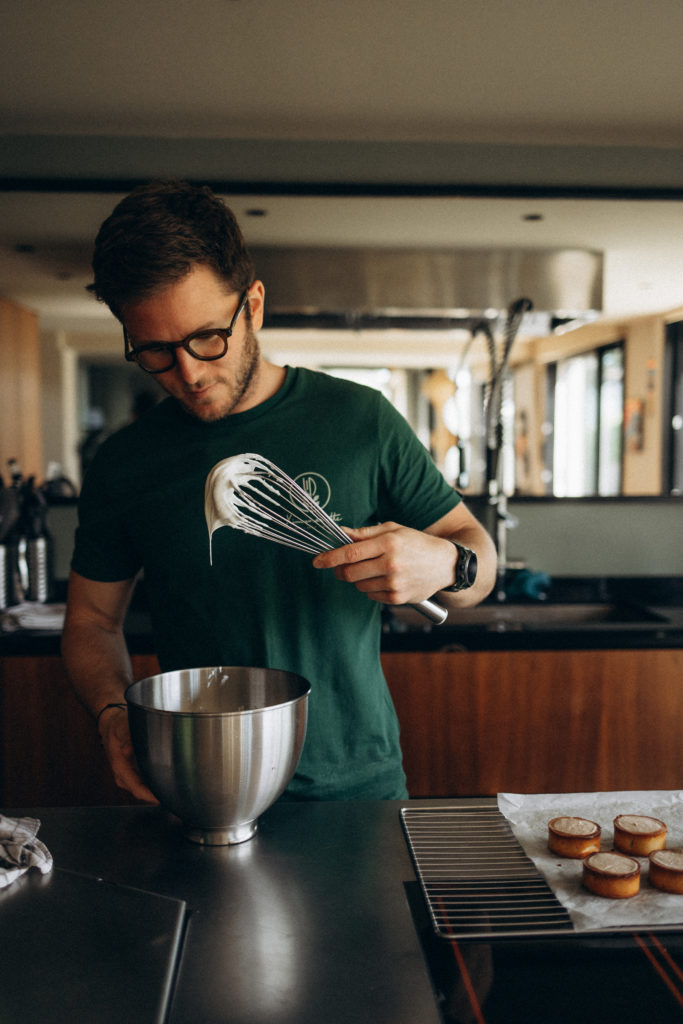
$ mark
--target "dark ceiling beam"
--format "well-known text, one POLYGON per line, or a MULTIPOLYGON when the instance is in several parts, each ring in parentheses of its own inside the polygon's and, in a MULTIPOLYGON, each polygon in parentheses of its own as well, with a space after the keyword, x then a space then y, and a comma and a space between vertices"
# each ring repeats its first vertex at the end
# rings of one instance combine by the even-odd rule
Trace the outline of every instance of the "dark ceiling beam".
POLYGON ((223 191, 236 194, 327 194, 556 196, 586 196, 624 198, 683 198, 683 149, 619 147, 402 142, 308 141, 252 139, 194 139, 77 135, 0 135, 0 188, 22 190, 125 191, 140 181, 167 176, 205 182, 223 191))

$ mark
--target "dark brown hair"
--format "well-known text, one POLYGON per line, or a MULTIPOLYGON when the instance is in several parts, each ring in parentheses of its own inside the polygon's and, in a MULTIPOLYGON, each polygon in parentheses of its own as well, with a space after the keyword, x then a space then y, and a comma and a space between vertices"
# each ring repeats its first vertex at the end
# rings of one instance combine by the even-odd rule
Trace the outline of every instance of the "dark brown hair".
POLYGON ((254 281, 254 266, 238 224, 231 210, 207 187, 174 180, 158 180, 138 187, 119 203, 101 226, 96 239, 92 263, 95 278, 89 288, 120 320, 126 304, 147 298, 184 277, 196 265, 206 265, 225 281, 227 289, 242 292, 254 281))

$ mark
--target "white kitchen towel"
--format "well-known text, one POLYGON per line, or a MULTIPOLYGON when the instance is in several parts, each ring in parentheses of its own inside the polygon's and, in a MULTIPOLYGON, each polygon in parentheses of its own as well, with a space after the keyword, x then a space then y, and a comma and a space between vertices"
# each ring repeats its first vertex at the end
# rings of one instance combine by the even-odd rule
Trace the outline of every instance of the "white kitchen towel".
POLYGON ((0 614, 0 628, 8 632, 17 630, 60 631, 63 626, 66 606, 64 603, 48 604, 27 601, 21 604, 10 607, 0 614))
POLYGON ((38 868, 43 875, 52 869, 53 859, 45 845, 36 837, 41 824, 38 819, 25 817, 13 819, 0 814, 0 889, 5 888, 32 867, 38 868))

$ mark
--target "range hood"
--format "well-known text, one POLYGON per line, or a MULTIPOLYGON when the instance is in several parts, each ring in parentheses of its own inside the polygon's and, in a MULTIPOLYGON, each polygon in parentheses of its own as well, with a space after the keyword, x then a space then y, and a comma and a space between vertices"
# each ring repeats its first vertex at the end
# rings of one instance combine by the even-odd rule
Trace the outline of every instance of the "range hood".
POLYGON ((603 257, 601 252, 579 249, 416 249, 293 247, 252 247, 257 275, 266 285, 266 327, 376 329, 395 327, 426 330, 471 328, 485 318, 493 321, 504 316, 511 303, 524 296, 534 304, 521 331, 548 332, 569 321, 589 321, 602 310, 603 257))

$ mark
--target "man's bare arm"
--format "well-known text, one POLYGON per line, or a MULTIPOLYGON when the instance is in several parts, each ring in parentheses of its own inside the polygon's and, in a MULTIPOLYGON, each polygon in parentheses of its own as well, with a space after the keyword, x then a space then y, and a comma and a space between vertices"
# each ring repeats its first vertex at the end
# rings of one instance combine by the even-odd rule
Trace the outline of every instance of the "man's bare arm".
POLYGON ((97 720, 97 724, 105 751, 110 761, 117 784, 139 799, 154 801, 154 797, 140 779, 135 763, 125 708, 107 707, 124 703, 125 688, 133 682, 132 668, 123 632, 123 624, 135 583, 135 579, 106 583, 89 580, 72 571, 69 580, 67 607, 62 642, 62 658, 70 681, 79 700, 97 720))

